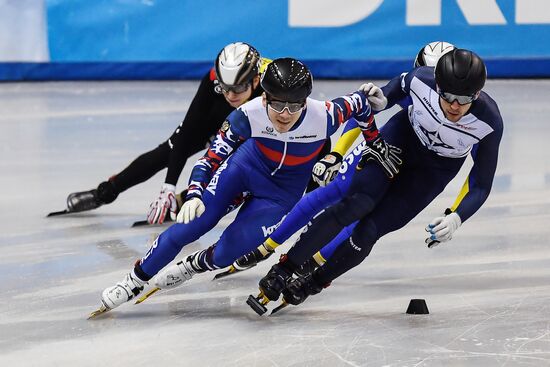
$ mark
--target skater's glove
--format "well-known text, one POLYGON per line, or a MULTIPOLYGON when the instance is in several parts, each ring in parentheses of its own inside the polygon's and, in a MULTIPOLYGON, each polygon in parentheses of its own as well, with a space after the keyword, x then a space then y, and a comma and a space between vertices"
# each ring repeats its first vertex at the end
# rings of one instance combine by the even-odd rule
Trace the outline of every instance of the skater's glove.
POLYGON ((199 217, 203 214, 205 210, 205 206, 201 199, 197 197, 193 197, 186 201, 185 201, 180 211, 177 216, 177 223, 183 223, 187 224, 192 221, 197 217, 199 217))
POLYGON ((372 83, 367 83, 360 86, 359 90, 363 92, 367 95, 367 98, 371 107, 375 111, 380 111, 384 110, 388 103, 387 99, 384 95, 382 90, 377 86, 372 83))
POLYGON ((403 163, 400 157, 401 149, 389 144, 379 135, 374 141, 367 143, 362 155, 361 161, 358 165, 358 169, 362 169, 368 161, 373 160, 381 165, 388 177, 392 178, 399 173, 399 166, 403 163))
POLYGON ((165 220, 168 213, 173 221, 176 218, 177 206, 175 191, 176 187, 173 185, 164 183, 161 188, 161 191, 158 198, 150 204, 150 207, 148 212, 147 219, 148 223, 153 224, 162 224, 165 220))
POLYGON ((342 163, 343 157, 339 153, 335 152, 331 152, 314 165, 312 173, 313 180, 317 183, 322 187, 327 185, 335 178, 342 163))
POLYGON ((460 217, 457 213, 453 212, 443 217, 438 217, 433 220, 425 229, 430 235, 425 241, 429 248, 435 247, 436 246, 443 242, 446 242, 452 239, 453 234, 460 226, 462 222, 460 217))

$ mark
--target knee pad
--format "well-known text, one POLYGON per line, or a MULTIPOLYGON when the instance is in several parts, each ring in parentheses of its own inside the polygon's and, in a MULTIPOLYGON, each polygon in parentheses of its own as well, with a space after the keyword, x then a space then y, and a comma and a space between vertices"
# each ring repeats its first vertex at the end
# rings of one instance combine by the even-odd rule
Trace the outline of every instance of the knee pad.
POLYGON ((111 181, 107 181, 100 183, 97 189, 97 194, 100 201, 104 204, 108 204, 112 202, 116 199, 118 195, 118 191, 116 189, 114 185, 111 181))
POLYGON ((375 205, 374 202, 369 195, 362 193, 355 193, 352 195, 347 197, 334 206, 330 209, 337 222, 343 226, 347 226, 361 219, 367 215, 373 210, 375 205))

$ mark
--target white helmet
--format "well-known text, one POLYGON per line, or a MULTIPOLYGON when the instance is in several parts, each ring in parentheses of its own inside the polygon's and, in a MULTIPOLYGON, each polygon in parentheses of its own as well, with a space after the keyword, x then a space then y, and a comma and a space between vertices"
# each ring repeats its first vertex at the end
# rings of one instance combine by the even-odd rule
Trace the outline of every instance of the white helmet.
POLYGON ((435 67, 440 57, 456 48, 453 44, 447 42, 439 41, 435 41, 437 42, 432 42, 421 48, 416 57, 414 63, 414 67, 425 66, 435 67))
POLYGON ((223 48, 217 56, 215 68, 218 81, 222 86, 231 86, 240 85, 249 82, 255 76, 259 75, 260 61, 260 54, 256 49, 248 44, 241 42, 236 42, 228 45, 223 48))

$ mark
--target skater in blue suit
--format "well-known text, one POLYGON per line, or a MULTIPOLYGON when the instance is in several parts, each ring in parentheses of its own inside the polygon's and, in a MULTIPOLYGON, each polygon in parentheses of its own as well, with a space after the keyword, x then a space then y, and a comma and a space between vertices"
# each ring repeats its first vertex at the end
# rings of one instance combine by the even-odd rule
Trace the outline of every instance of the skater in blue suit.
MULTIPOLYGON (((342 199, 349 188, 352 178, 366 145, 364 141, 355 146, 346 157, 345 154, 360 134, 360 129, 352 118, 346 125, 333 151, 316 163, 313 169, 313 179, 322 187, 304 196, 290 212, 263 245, 236 260, 228 270, 215 276, 221 277, 253 267, 260 261, 267 259, 273 253, 274 249, 282 244, 303 227, 320 211, 342 199), (335 179, 335 184, 327 185, 335 179)), ((339 245, 351 235, 356 222, 345 228, 325 246, 300 266, 298 273, 305 274, 312 271, 317 267, 325 263, 339 245)), ((414 68, 424 66, 435 67, 440 57, 457 48, 448 42, 436 41, 423 46, 419 51, 414 62, 414 68)), ((384 92, 388 87, 380 89, 370 82, 360 87, 368 96, 369 102, 375 113, 386 108, 387 103, 384 92)), ((392 177, 400 160, 392 151, 388 151, 388 159, 383 159, 379 162, 386 170, 388 177, 392 177)), ((408 94, 394 102, 406 110, 412 103, 412 99, 408 94)))
POLYGON ((302 196, 308 182, 312 168, 327 137, 335 133, 339 126, 351 118, 355 118, 368 144, 385 144, 380 136, 365 93, 357 92, 328 101, 319 101, 308 98, 312 88, 312 77, 306 66, 297 60, 289 58, 273 60, 262 75, 261 82, 265 94, 243 105, 229 115, 209 149, 193 168, 186 199, 178 215, 178 223, 173 225, 159 236, 146 254, 118 284, 103 290, 101 310, 106 311, 117 307, 141 293, 145 286, 153 277, 156 288, 170 288, 189 280, 195 274, 227 266, 265 240, 284 216, 302 196), (227 212, 227 207, 244 191, 249 197, 239 211, 234 222, 226 228, 217 242, 208 248, 195 252, 173 266, 165 268, 178 254, 184 246, 198 239, 215 226, 227 212))

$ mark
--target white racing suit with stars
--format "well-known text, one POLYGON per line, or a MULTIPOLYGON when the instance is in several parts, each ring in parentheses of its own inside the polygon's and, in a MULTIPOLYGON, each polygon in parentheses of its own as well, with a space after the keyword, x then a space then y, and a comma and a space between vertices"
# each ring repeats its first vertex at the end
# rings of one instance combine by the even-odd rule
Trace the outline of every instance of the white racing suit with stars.
POLYGON ((382 88, 388 100, 388 108, 407 97, 411 99, 412 104, 402 111, 394 115, 381 130, 381 134, 387 142, 402 149, 403 166, 395 179, 389 180, 378 164, 369 163, 360 171, 353 170, 359 160, 361 146, 356 147, 344 160, 339 176, 326 187, 315 190, 302 198, 268 240, 272 248, 281 244, 322 210, 333 205, 313 221, 310 232, 304 233, 287 255, 294 265, 301 264, 324 245, 328 244, 321 251, 321 258, 329 259, 318 279, 323 284, 329 282, 364 259, 376 241, 385 234, 403 227, 434 199, 458 172, 468 154, 473 157, 474 163, 461 193, 451 209, 458 214, 463 222, 470 218, 483 204, 490 192, 497 164, 498 150, 503 131, 502 119, 496 103, 484 92, 473 102, 469 112, 456 123, 451 122, 446 119, 439 105, 439 96, 436 91, 433 68, 421 67, 395 78, 382 88), (361 206, 361 200, 354 197, 366 198, 374 204, 374 208, 353 214, 354 209, 361 206), (355 248, 362 248, 358 254, 355 248))

